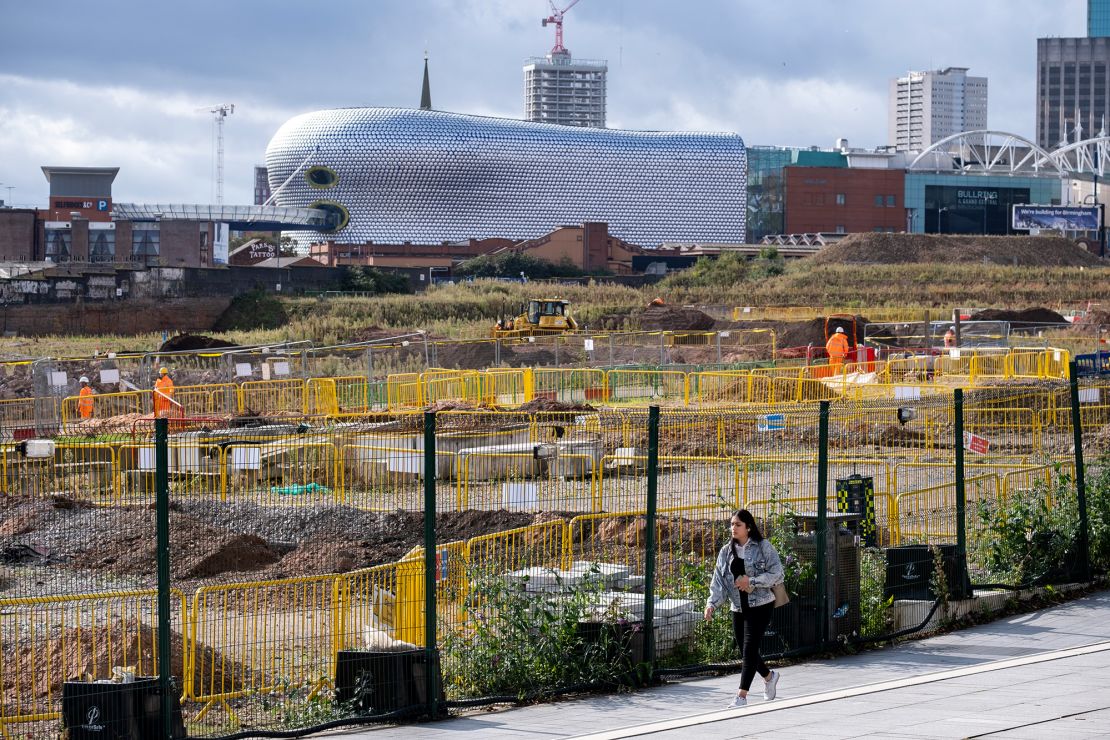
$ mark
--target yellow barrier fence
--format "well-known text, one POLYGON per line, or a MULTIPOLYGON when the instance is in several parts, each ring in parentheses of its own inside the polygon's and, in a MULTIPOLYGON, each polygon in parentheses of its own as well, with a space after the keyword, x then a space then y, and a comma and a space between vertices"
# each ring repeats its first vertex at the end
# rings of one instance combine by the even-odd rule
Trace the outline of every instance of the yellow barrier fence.
POLYGON ((252 413, 256 415, 273 414, 301 414, 306 412, 305 381, 298 379, 248 381, 241 384, 239 390, 239 413, 252 413))
POLYGON ((3 492, 24 496, 47 497, 57 495, 98 503, 109 503, 114 497, 114 474, 116 463, 114 448, 106 444, 74 444, 63 443, 55 445, 55 454, 49 458, 28 458, 8 447, 3 448, 0 457, 3 473, 3 492))
MULTIPOLYGON (((95 394, 92 397, 92 413, 91 418, 101 419, 128 414, 139 414, 144 412, 145 405, 149 400, 150 391, 95 394)), ((61 406, 62 419, 63 423, 67 428, 83 419, 79 408, 82 398, 78 396, 71 396, 63 399, 61 406)))
POLYGON ((214 707, 223 706, 230 723, 238 722, 229 700, 246 695, 305 688, 310 698, 326 686, 331 685, 339 639, 336 629, 341 624, 339 590, 340 576, 326 575, 200 587, 193 597, 190 642, 194 647, 188 672, 195 678, 188 697, 204 705, 192 721, 199 724, 214 707))
POLYGON ((390 410, 417 408, 424 406, 423 391, 423 386, 420 373, 402 373, 390 375, 387 380, 387 405, 390 410))
MULTIPOLYGON (((898 528, 901 536, 899 542, 914 541, 956 540, 956 483, 953 481, 898 494, 895 501, 898 514, 898 528)), ((968 478, 964 481, 967 510, 972 513, 979 501, 994 501, 998 499, 1001 486, 998 474, 986 474, 968 478)), ((974 521, 973 513, 968 518, 969 524, 974 521)))
MULTIPOLYGON (((668 455, 660 455, 658 459, 659 473, 657 484, 659 508, 671 508, 714 504, 739 508, 740 499, 740 475, 737 460, 726 457, 703 457, 668 455)), ((647 457, 628 448, 602 458, 598 474, 596 511, 633 511, 642 508, 646 493, 647 457)))
MULTIPOLYGON (((4 637, 4 649, 0 654, 0 733, 9 738, 9 725, 59 720, 63 682, 89 674, 96 679, 110 679, 115 666, 134 666, 137 675, 158 675, 157 654, 157 591, 136 590, 86 594, 0 599, 0 632, 4 637)), ((185 634, 186 614, 184 596, 174 589, 171 593, 171 628, 180 635, 185 634)), ((171 637, 174 664, 170 671, 185 678, 184 691, 187 695, 191 677, 184 665, 186 650, 185 641, 171 637)))
POLYGON ((283 438, 277 441, 260 441, 256 444, 240 443, 227 446, 224 453, 225 488, 228 498, 245 498, 270 504, 281 503, 310 504, 331 503, 342 498, 338 457, 335 446, 329 442, 301 441, 295 438, 283 438))
POLYGON ((586 403, 607 402, 609 398, 608 376, 604 370, 590 368, 536 368, 532 371, 534 383, 533 393, 535 398, 570 403, 586 403))
MULTIPOLYGON (((339 452, 341 503, 363 509, 385 511, 417 511, 423 508, 423 491, 424 457, 422 449, 402 446, 399 438, 385 438, 375 441, 368 439, 363 442, 341 446, 339 452)), ((437 451, 437 480, 443 482, 455 479, 456 453, 437 451)), ((454 508, 456 496, 439 498, 436 506, 442 509, 454 508)))
POLYGON ((522 452, 465 452, 459 455, 460 477, 458 508, 462 510, 471 509, 495 510, 500 509, 534 511, 591 511, 594 506, 595 459, 587 454, 557 454, 549 458, 537 457, 532 451, 522 452))
POLYGON ((568 568, 571 546, 565 521, 558 520, 477 537, 468 541, 468 553, 470 562, 497 572, 511 571, 529 567, 568 568))
POLYGON ((687 404, 689 397, 689 383, 686 373, 674 371, 636 370, 612 370, 607 373, 610 403, 622 403, 669 402, 687 404))

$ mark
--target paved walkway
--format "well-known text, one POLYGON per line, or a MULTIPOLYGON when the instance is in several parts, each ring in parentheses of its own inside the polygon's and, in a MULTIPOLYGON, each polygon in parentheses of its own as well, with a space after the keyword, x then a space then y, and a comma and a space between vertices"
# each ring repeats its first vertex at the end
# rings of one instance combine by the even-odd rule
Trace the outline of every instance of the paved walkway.
POLYGON ((1043 738, 1110 738, 1110 590, 1063 605, 932 638, 830 660, 815 660, 784 668, 775 702, 763 702, 758 679, 745 709, 724 711, 738 682, 738 675, 676 682, 629 694, 589 697, 499 711, 473 711, 439 723, 363 728, 332 734, 338 738, 456 740, 574 738, 605 740, 633 737, 714 739, 720 738, 763 737, 787 740, 806 738, 1043 738))

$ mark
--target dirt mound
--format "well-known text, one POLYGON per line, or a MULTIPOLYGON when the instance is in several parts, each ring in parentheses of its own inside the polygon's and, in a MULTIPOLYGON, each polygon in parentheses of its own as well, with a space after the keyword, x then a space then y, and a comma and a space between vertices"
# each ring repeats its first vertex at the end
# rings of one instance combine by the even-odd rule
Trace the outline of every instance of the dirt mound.
MULTIPOLYGON (((776 344, 778 348, 805 347, 811 344, 816 347, 824 347, 826 341, 825 332, 825 317, 817 317, 809 320, 790 322, 782 322, 772 326, 776 332, 776 344)), ((856 315, 854 326, 857 344, 862 343, 864 339, 864 330, 869 321, 866 317, 856 315)), ((830 330, 834 331, 837 326, 843 327, 850 337, 853 327, 851 320, 835 318, 830 321, 830 330)))
POLYGON ((303 543, 294 550, 287 554, 267 571, 267 576, 275 579, 349 572, 358 568, 379 564, 380 555, 373 543, 321 537, 303 543))
MULTIPOLYGON (((171 511, 170 531, 171 573, 175 579, 207 578, 225 573, 257 570, 278 561, 282 555, 258 536, 234 533, 210 525, 198 519, 171 511)), ((152 508, 129 507, 121 511, 117 521, 111 523, 115 536, 105 538, 93 547, 76 553, 73 561, 76 566, 92 570, 105 570, 119 575, 151 576, 157 556, 154 512, 152 508)))
POLYGON ((641 330, 654 331, 708 331, 714 328, 716 320, 698 309, 681 307, 663 306, 648 306, 641 314, 639 318, 639 326, 641 330))
POLYGON ((586 412, 597 411, 594 407, 588 404, 579 404, 563 402, 547 398, 537 398, 523 404, 516 410, 525 413, 550 412, 586 412))
MULTIPOLYGON (((397 337, 402 334, 407 334, 408 332, 396 329, 384 329, 378 326, 368 326, 359 328, 354 330, 349 337, 345 337, 343 341, 356 342, 361 342, 382 340, 397 337)), ((409 340, 413 337, 407 337, 409 340)), ((398 342, 403 341, 399 339, 398 342)))
POLYGON ((174 336, 162 344, 158 351, 163 352, 197 350, 202 349, 227 348, 237 346, 233 343, 203 335, 186 333, 174 336))
MULTIPOLYGON (((6 644, 4 652, 6 671, 14 680, 5 687, 5 699, 22 696, 41 700, 61 695, 62 681, 81 678, 90 673, 95 679, 112 678, 112 668, 124 663, 134 666, 138 674, 148 676, 157 675, 155 671, 156 629, 132 619, 97 628, 68 627, 46 641, 40 640, 33 645, 6 644), (43 675, 49 677, 49 681, 42 680, 43 675)), ((195 685, 215 685, 226 691, 235 691, 242 688, 248 675, 244 667, 203 644, 198 644, 196 665, 192 666, 195 685)), ((170 637, 171 671, 174 676, 183 676, 184 637, 173 631, 170 637)))
POLYGON ((437 348, 436 362, 440 367, 463 369, 484 369, 496 364, 496 349, 493 342, 485 341, 477 341, 473 342, 458 342, 442 345, 437 348))
POLYGON ((1067 324, 1066 319, 1060 314, 1050 309, 1038 307, 1018 310, 1006 310, 988 309, 972 314, 969 320, 976 321, 1005 321, 1010 323, 1012 329, 1035 328, 1039 325, 1046 324, 1067 324))
POLYGON ((74 423, 68 428, 74 436, 87 436, 92 437, 117 434, 131 434, 136 427, 143 419, 147 420, 145 425, 140 427, 144 431, 150 429, 150 422, 151 416, 138 413, 133 413, 101 418, 92 418, 74 423))
POLYGON ((1104 262, 1066 238, 1050 236, 966 236, 922 234, 855 233, 821 250, 809 259, 814 263, 868 263, 875 264, 981 262, 1012 266, 1106 266, 1104 262))

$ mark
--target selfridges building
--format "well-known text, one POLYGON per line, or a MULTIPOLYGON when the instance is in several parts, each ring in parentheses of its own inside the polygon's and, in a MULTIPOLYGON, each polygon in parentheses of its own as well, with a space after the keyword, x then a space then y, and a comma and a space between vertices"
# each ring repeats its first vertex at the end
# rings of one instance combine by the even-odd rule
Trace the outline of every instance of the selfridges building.
POLYGON ((702 242, 743 242, 745 235, 747 162, 745 144, 739 135, 726 133, 645 132, 582 128, 414 109, 348 108, 312 112, 290 119, 275 133, 265 153, 269 180, 277 205, 321 208, 330 212, 334 229, 307 237, 313 241, 332 240, 338 243, 430 243, 488 237, 535 238, 557 227, 590 221, 607 222, 611 233, 640 246, 656 246, 665 241, 702 242))

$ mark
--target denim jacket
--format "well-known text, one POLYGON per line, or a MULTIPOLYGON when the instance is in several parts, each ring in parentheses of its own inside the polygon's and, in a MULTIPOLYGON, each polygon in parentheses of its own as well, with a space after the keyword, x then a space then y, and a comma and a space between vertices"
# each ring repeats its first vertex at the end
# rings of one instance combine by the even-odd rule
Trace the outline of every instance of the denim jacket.
MULTIPOLYGON (((779 556, 769 541, 765 539, 757 542, 750 538, 744 546, 737 545, 737 550, 744 561, 744 571, 755 587, 748 597, 749 606, 756 607, 775 601, 771 586, 784 581, 784 573, 779 556)), ((741 610, 741 596, 731 572, 731 564, 733 556, 732 542, 731 541, 719 551, 710 586, 710 591, 706 606, 715 608, 728 600, 732 611, 736 612, 741 610)))

